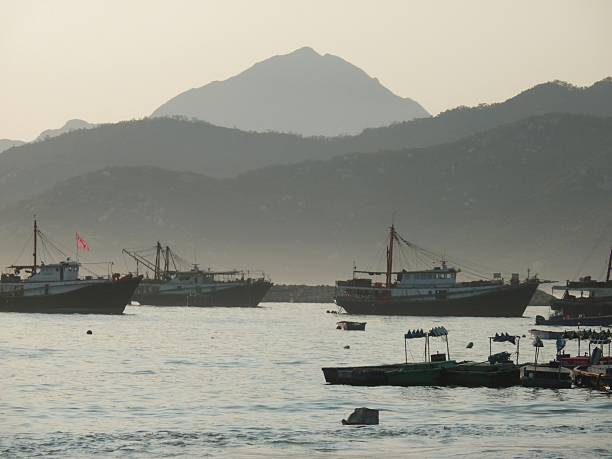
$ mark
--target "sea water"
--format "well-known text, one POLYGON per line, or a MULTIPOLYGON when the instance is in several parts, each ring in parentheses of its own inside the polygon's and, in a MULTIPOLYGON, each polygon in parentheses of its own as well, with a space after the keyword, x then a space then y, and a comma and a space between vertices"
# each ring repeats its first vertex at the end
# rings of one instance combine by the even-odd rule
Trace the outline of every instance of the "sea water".
MULTIPOLYGON (((168 456, 267 457, 407 457, 541 457, 612 456, 612 397, 586 389, 560 390, 515 387, 504 389, 472 388, 326 386, 320 367, 404 362, 404 333, 410 329, 444 325, 449 331, 450 353, 452 359, 484 361, 489 354, 489 337, 499 331, 528 336, 520 340, 520 359, 524 362, 534 359, 529 332, 536 314, 548 313, 544 308, 529 308, 522 319, 358 316, 354 319, 367 321, 366 331, 340 331, 334 324, 346 316, 325 313, 335 307, 330 304, 265 304, 255 309, 128 307, 124 316, 3 314, 0 335, 0 457, 164 457, 168 456), (340 425, 355 407, 380 409, 380 425, 361 427, 340 425)), ((423 339, 409 340, 408 360, 423 360, 423 339)), ((539 360, 546 361, 555 354, 554 341, 546 341, 539 360)), ((445 342, 437 339, 431 344, 432 351, 446 352, 445 342)), ((517 350, 510 344, 494 344, 493 352, 517 350)), ((576 343, 568 342, 568 350, 575 354, 576 343)))

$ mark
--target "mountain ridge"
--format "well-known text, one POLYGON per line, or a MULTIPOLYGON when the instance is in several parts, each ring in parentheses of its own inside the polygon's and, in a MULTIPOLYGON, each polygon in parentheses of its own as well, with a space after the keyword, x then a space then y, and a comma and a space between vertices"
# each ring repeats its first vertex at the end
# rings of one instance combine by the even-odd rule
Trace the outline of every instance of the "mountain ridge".
POLYGON ((309 159, 324 159, 355 152, 372 152, 424 147, 451 142, 528 117, 534 111, 590 112, 612 116, 612 80, 608 78, 586 88, 576 88, 570 85, 550 83, 535 87, 501 103, 471 108, 459 108, 438 116, 365 131, 356 136, 342 136, 333 138, 305 137, 291 134, 246 132, 236 129, 215 126, 201 121, 167 118, 151 118, 102 125, 89 130, 78 130, 39 142, 30 143, 5 151, 0 158, 0 208, 19 199, 39 193, 59 181, 91 171, 114 166, 149 165, 176 170, 188 170, 218 177, 231 177, 252 170, 277 164, 293 164, 309 159), (561 93, 552 97, 550 93, 561 93))
POLYGON ((273 56, 257 63, 238 74, 221 81, 215 81, 203 86, 186 90, 163 104, 153 112, 152 117, 177 115, 196 118, 216 125, 260 132, 268 131, 331 136, 357 133, 366 127, 381 126, 397 121, 430 116, 421 105, 411 99, 397 96, 361 69, 340 57, 329 54, 322 55, 307 46, 287 54, 273 56))

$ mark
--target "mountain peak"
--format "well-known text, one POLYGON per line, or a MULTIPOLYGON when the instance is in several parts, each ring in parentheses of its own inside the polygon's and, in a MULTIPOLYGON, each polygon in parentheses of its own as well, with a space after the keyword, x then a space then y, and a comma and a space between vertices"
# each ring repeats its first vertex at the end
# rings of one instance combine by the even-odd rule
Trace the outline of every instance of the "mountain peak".
POLYGON ((310 47, 301 47, 287 54, 273 56, 255 64, 241 73, 230 78, 186 91, 160 106, 151 116, 183 116, 195 118, 226 127, 237 127, 244 130, 290 132, 306 135, 317 135, 330 136, 359 133, 366 128, 384 126, 396 122, 430 116, 421 106, 411 99, 397 96, 361 69, 339 57, 329 54, 322 55, 310 47))
POLYGON ((58 136, 75 130, 82 129, 90 129, 96 127, 97 125, 88 122, 80 119, 69 119, 61 128, 55 129, 48 129, 42 132, 34 141, 39 141, 58 136))
POLYGON ((315 56, 322 56, 317 51, 312 48, 308 46, 304 46, 304 47, 299 48, 288 54, 294 55, 315 56))

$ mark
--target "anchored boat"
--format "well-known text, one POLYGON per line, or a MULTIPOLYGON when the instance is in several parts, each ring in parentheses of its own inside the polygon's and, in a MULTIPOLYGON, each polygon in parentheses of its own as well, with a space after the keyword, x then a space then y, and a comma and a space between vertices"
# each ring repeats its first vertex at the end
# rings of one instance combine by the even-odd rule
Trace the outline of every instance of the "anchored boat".
POLYGON ((458 364, 456 367, 447 369, 445 372, 446 384, 455 386, 476 387, 480 386, 491 387, 508 387, 520 384, 518 361, 519 355, 520 336, 518 336, 501 333, 489 338, 490 342, 490 355, 487 362, 466 362, 458 364), (512 363, 509 352, 502 352, 495 354, 491 353, 492 342, 509 342, 516 345, 516 358, 517 364, 512 363))
POLYGON ((461 269, 449 267, 445 259, 408 241, 398 234, 392 224, 386 253, 387 259, 387 268, 384 272, 353 270, 353 279, 336 282, 335 302, 349 314, 407 315, 414 316, 471 316, 494 317, 521 317, 539 284, 538 278, 528 278, 521 283, 518 273, 512 274, 510 282, 506 284, 499 273, 495 273, 492 279, 484 279, 468 282, 457 282, 457 275, 461 269), (439 260, 440 265, 433 268, 416 271, 393 271, 394 244, 404 244, 424 256, 434 260, 439 260), (385 282, 373 282, 372 277, 385 275, 385 282))
POLYGON ((445 384, 445 371, 449 369, 454 368, 459 364, 453 360, 446 360, 451 358, 448 343, 448 333, 445 327, 435 327, 426 333, 422 330, 413 330, 405 334, 404 339, 406 359, 406 365, 387 372, 387 378, 390 385, 405 386, 438 386, 445 384), (407 341, 416 338, 425 338, 425 362, 412 364, 408 364, 407 353, 407 341), (446 346, 446 354, 442 353, 431 354, 430 345, 430 338, 437 337, 444 339, 446 346))
POLYGON ((68 258, 58 263, 44 263, 38 256, 38 242, 46 245, 51 242, 40 230, 35 219, 34 224, 34 238, 33 263, 29 265, 13 265, 9 267, 11 272, 3 274, 0 279, 0 312, 49 313, 114 314, 122 314, 141 278, 129 275, 122 277, 118 274, 110 274, 106 277, 90 275, 80 278, 81 263, 68 258))
POLYGON ((153 250, 155 256, 153 261, 146 256, 150 249, 138 252, 124 249, 123 253, 135 260, 137 274, 142 268, 147 274, 152 273, 152 278, 145 278, 136 290, 133 299, 141 304, 156 306, 230 307, 257 307, 273 284, 266 278, 265 274, 239 270, 223 271, 202 270, 197 265, 193 265, 191 269, 180 268, 189 265, 168 246, 164 248, 158 241, 153 250))
POLYGON ((536 316, 536 325, 558 325, 575 326, 579 325, 590 326, 605 326, 612 325, 612 248, 608 260, 606 281, 593 280, 590 276, 581 277, 578 281, 567 281, 565 286, 553 286, 553 294, 563 292, 561 297, 551 301, 550 307, 553 312, 548 319, 542 316, 536 316))
POLYGON ((579 366, 573 369, 574 379, 577 386, 593 388, 610 392, 612 388, 612 364, 604 364, 600 361, 603 355, 603 346, 608 344, 608 359, 610 356, 610 338, 594 341, 595 346, 592 352, 589 365, 579 366))
MULTIPOLYGON (((540 336, 535 336, 533 343, 535 350, 534 364, 530 364, 522 365, 520 369, 520 377, 521 385, 527 387, 558 388, 571 388, 573 380, 572 371, 562 366, 559 361, 555 360, 546 364, 538 364, 539 351, 544 345, 540 336)), ((563 338, 557 338, 557 357, 564 347, 566 342, 563 338)))
POLYGON ((332 367, 322 368, 326 382, 330 384, 341 384, 361 386, 377 386, 386 385, 409 386, 429 386, 442 385, 444 381, 444 371, 457 365, 455 361, 445 359, 448 353, 448 343, 447 332, 444 327, 435 327, 427 332, 420 330, 412 330, 405 334, 404 339, 406 361, 403 363, 373 366, 347 367, 332 367), (425 338, 425 362, 408 363, 407 339, 425 338), (443 337, 447 346, 447 354, 430 354, 430 337, 443 337))

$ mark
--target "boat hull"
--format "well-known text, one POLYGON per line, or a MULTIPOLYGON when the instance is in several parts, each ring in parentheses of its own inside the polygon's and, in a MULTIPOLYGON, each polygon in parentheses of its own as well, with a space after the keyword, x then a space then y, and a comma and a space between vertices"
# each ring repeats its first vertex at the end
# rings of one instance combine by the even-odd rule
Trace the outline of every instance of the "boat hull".
POLYGON ((375 315, 437 316, 503 317, 521 317, 537 288, 537 283, 526 283, 515 286, 506 286, 497 290, 463 298, 434 300, 409 300, 400 298, 396 299, 365 300, 345 297, 337 297, 335 302, 350 314, 375 315))
POLYGON ((39 313, 84 314, 122 314, 129 303, 134 292, 140 281, 139 277, 121 279, 117 281, 90 285, 65 293, 47 295, 25 296, 8 296, 0 295, 0 312, 39 313))
POLYGON ((535 325, 548 325, 571 326, 576 326, 580 325, 585 326, 607 326, 612 324, 612 315, 584 317, 562 317, 554 316, 548 319, 547 319, 542 316, 538 315, 535 320, 535 325))
POLYGON ((443 362, 430 362, 410 365, 406 365, 398 369, 387 372, 387 378, 389 385, 402 386, 440 386, 445 384, 445 371, 458 365, 455 361, 445 361, 443 362))
POLYGON ((373 386, 390 385, 387 376, 388 372, 402 368, 406 364, 390 364, 388 365, 352 367, 332 367, 322 368, 325 380, 328 384, 335 385, 373 386))
POLYGON ((157 306, 222 307, 257 307, 272 286, 272 283, 267 281, 257 281, 248 283, 241 283, 230 287, 197 294, 189 293, 135 293, 133 299, 143 305, 157 306))
POLYGON ((445 381, 446 385, 454 386, 473 387, 490 387, 494 388, 501 387, 510 387, 520 384, 520 372, 519 367, 511 363, 496 364, 472 363, 464 363, 456 366, 445 371, 445 381))
POLYGON ((572 371, 561 366, 555 368, 545 365, 540 365, 530 364, 528 365, 521 366, 520 373, 520 381, 522 386, 527 387, 534 387, 558 389, 567 388, 571 388, 573 380, 572 375, 572 371))
POLYGON ((601 373, 593 371, 587 366, 580 366, 573 369, 575 384, 579 387, 588 387, 596 389, 604 389, 609 388, 612 384, 612 372, 601 373))

